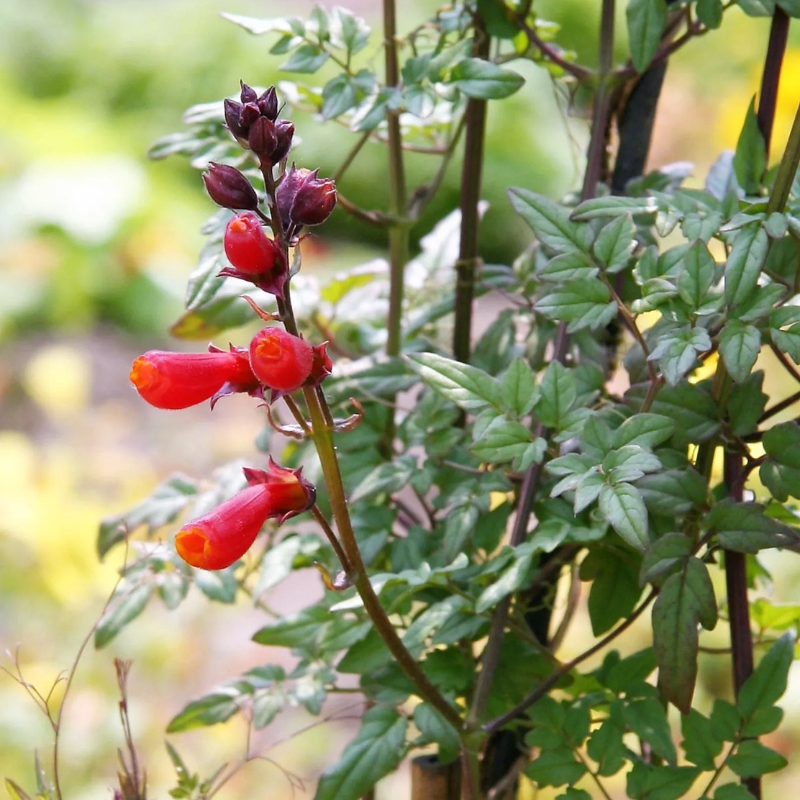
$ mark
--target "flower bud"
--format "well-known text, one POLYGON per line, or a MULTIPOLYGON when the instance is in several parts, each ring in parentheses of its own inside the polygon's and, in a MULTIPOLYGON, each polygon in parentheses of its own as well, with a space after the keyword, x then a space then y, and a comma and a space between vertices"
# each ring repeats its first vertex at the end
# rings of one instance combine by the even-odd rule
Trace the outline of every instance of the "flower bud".
POLYGON ((270 160, 272 164, 277 164, 286 158, 291 148, 295 128, 294 124, 287 120, 277 120, 275 123, 275 132, 276 144, 270 155, 270 160))
POLYGON ((210 399, 213 405, 219 397, 235 392, 257 393, 259 389, 258 382, 250 367, 246 352, 240 348, 232 348, 228 353, 210 345, 208 353, 181 353, 161 351, 150 351, 135 359, 130 372, 131 382, 145 401, 158 408, 171 410, 187 408, 210 399))
POLYGON ((275 123, 264 117, 259 116, 250 126, 248 137, 248 143, 250 148, 259 158, 262 165, 272 165, 273 162, 271 156, 277 145, 277 140, 275 128, 275 123))
POLYGON ((236 139, 242 144, 246 145, 248 129, 241 122, 242 104, 228 99, 224 100, 224 116, 227 127, 236 139))
POLYGON ((260 110, 256 102, 251 102, 243 104, 240 116, 240 123, 247 131, 253 123, 260 118, 260 110))
POLYGON ((318 179, 316 170, 307 178, 299 188, 295 197, 291 214, 293 223, 298 226, 311 226, 321 224, 331 215, 337 199, 335 184, 332 179, 318 179))
POLYGON ((278 327, 265 327, 252 339, 249 350, 251 368, 258 379, 268 387, 280 393, 289 393, 303 385, 310 375, 314 362, 314 348, 305 340, 278 327))
POLYGON ((277 519, 278 523, 309 508, 315 501, 315 489, 301 476, 301 470, 283 469, 271 460, 267 470, 244 470, 249 486, 210 512, 186 524, 176 535, 175 544, 178 554, 191 566, 208 570, 224 569, 239 560, 252 545, 267 519, 277 519))
POLYGON ((277 94, 274 86, 268 88, 257 100, 258 105, 263 116, 272 121, 276 120, 278 113, 278 105, 277 94))
POLYGON ((267 237, 257 216, 250 212, 244 212, 231 219, 228 224, 224 235, 223 244, 226 255, 233 267, 221 270, 218 275, 238 278, 254 284, 263 290, 280 298, 284 298, 284 287, 289 276, 285 259, 281 248, 272 240, 267 237))
POLYGON ((256 91, 242 81, 240 79, 240 99, 243 104, 256 102, 258 98, 256 91))
POLYGON ((243 209, 255 210, 258 206, 258 198, 255 190, 246 177, 236 168, 211 162, 207 172, 202 176, 209 195, 214 202, 223 207, 234 210, 243 209))
POLYGON ((326 378, 331 374, 333 365, 331 360, 326 351, 327 341, 321 344, 313 347, 313 358, 312 367, 309 375, 304 384, 306 386, 317 386, 326 378))

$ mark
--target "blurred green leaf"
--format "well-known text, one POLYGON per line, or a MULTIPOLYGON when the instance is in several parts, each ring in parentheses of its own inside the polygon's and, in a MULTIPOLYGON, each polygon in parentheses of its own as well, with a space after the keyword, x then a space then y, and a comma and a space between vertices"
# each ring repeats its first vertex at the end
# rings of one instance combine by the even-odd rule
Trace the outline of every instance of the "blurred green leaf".
POLYGON ((667 8, 665 0, 628 0, 626 11, 629 44, 633 65, 639 73, 643 73, 652 60, 658 48, 666 22, 667 14, 667 8))
POLYGON ((467 58, 458 62, 451 70, 448 82, 456 86, 461 92, 469 97, 485 100, 500 99, 510 96, 520 89, 525 82, 523 77, 517 73, 500 67, 492 62, 478 58, 467 58))
POLYGON ((155 587, 153 583, 146 582, 131 586, 123 583, 112 598, 107 608, 99 620, 94 632, 94 643, 96 648, 100 649, 110 642, 126 625, 142 613, 154 591, 155 587))

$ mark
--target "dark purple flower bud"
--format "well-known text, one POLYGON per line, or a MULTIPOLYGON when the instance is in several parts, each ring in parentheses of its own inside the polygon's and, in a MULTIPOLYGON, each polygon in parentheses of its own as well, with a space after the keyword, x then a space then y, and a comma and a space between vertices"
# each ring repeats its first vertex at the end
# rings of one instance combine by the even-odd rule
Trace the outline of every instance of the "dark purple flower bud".
POLYGON ((272 153, 276 149, 277 143, 275 124, 265 117, 259 117, 250 127, 248 138, 248 142, 251 149, 261 160, 262 166, 267 164, 272 165, 272 153))
POLYGON ((292 208, 296 194, 302 183, 306 174, 310 174, 308 170, 298 170, 293 162, 291 167, 285 174, 276 191, 276 197, 278 210, 280 215, 284 230, 288 230, 291 224, 291 214, 292 208))
POLYGON ((291 211, 291 222, 297 226, 311 226, 321 224, 330 216, 336 203, 336 193, 335 182, 331 179, 321 179, 317 177, 317 170, 307 175, 295 196, 291 211))
POLYGON ((286 158, 291 148, 295 127, 293 123, 287 120, 277 120, 275 123, 275 129, 276 145, 271 154, 271 163, 276 164, 286 158))
POLYGON ((240 123, 247 129, 261 117, 259 108, 256 102, 247 102, 242 108, 240 116, 240 123))
POLYGON ((241 119, 242 105, 238 102, 227 99, 224 102, 224 116, 226 124, 233 136, 240 140, 247 140, 247 128, 241 124, 241 119))
POLYGON ((258 205, 258 198, 255 190, 246 177, 236 168, 211 162, 207 172, 202 176, 208 193, 213 201, 222 207, 234 210, 255 210, 258 205))
POLYGON ((258 98, 256 91, 242 81, 240 80, 241 93, 240 95, 242 103, 256 102, 258 98))
POLYGON ((276 91, 274 87, 270 87, 259 97, 257 102, 263 116, 272 121, 276 120, 278 112, 278 101, 276 91))

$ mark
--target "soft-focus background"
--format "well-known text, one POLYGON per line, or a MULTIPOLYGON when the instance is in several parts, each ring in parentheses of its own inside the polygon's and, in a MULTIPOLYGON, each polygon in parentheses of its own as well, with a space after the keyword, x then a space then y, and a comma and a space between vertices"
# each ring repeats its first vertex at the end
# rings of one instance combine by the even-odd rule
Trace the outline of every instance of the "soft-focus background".
MULTIPOLYGON (((197 174, 180 158, 151 164, 144 155, 156 138, 180 128, 183 109, 233 93, 240 78, 264 86, 281 78, 268 38, 254 38, 219 17, 219 10, 265 17, 287 12, 286 4, 248 0, 10 0, 0 3, 0 664, 12 669, 15 652, 27 680, 44 693, 72 660, 114 584, 121 553, 98 564, 94 539, 99 519, 130 507, 173 469, 203 476, 228 459, 251 456, 261 421, 246 397, 221 402, 212 417, 204 407, 175 415, 146 408, 127 384, 131 359, 150 347, 176 347, 165 331, 180 313, 183 288, 201 245, 200 225, 213 210, 197 174)), ((69 799, 111 797, 120 735, 112 658, 133 659, 130 695, 133 728, 154 797, 165 797, 175 778, 163 745, 165 724, 189 699, 254 665, 281 657, 249 641, 264 617, 246 605, 212 605, 196 593, 175 613, 155 604, 104 651, 86 650, 62 726, 62 782, 69 799)), ((682 160, 694 161, 697 184, 721 149, 733 147, 748 103, 757 87, 770 22, 747 18, 734 8, 720 30, 686 47, 671 63, 659 114, 651 166, 682 160)), ((527 236, 509 217, 503 191, 511 183, 557 197, 575 187, 581 175, 584 123, 543 71, 530 67, 523 91, 491 109, 485 195, 493 205, 484 225, 487 260, 511 260, 527 236)), ((33 793, 33 750, 49 763, 52 742, 46 721, 20 687, 0 672, 0 777, 10 776, 33 793)), ((279 744, 266 755, 309 782, 344 744, 331 723, 290 738, 312 720, 298 711, 265 730, 263 744, 279 744)), ((319 237, 307 268, 333 271, 380 254, 380 241, 336 214, 319 237)), ((191 768, 206 776, 216 765, 242 757, 244 725, 238 722, 171 738, 191 768)), ((598 4, 592 0, 536 0, 542 15, 563 24, 561 42, 594 59, 598 4)), ((298 161, 328 174, 351 144, 347 133, 298 114, 298 161)), ((241 772, 218 796, 226 798, 290 798, 292 789, 278 767, 259 761, 241 772)), ((773 152, 781 148, 800 95, 800 27, 795 26, 780 96, 773 152)), ((375 146, 346 177, 346 193, 371 205, 384 154, 375 146)), ((269 600, 278 611, 297 609, 308 592, 322 591, 313 570, 269 600)), ((790 602, 799 567, 770 557, 779 598, 790 602)), ((727 661, 710 662, 700 701, 728 691, 727 661)), ((799 767, 769 783, 769 797, 794 797, 799 767)), ((438 5, 429 0, 400 2, 402 21, 417 22, 438 5)), ((795 670, 787 705, 789 725, 797 743, 800 676, 795 670)), ((456 203, 457 168, 426 225, 456 203)), ((349 6, 377 24, 378 0, 355 0, 349 6)), ((389 779, 382 797, 406 797, 402 776, 389 779)), ((589 625, 581 621, 564 650, 578 652, 589 625)), ((769 743, 788 755, 793 742, 783 733, 769 743)), ((304 14, 312 7, 308 0, 293 0, 291 13, 304 14)), ((413 164, 412 175, 422 177, 430 166, 423 160, 413 164)), ((621 7, 619 54, 624 55, 624 11, 621 7)), ((337 702, 330 709, 346 716, 348 703, 337 702)))

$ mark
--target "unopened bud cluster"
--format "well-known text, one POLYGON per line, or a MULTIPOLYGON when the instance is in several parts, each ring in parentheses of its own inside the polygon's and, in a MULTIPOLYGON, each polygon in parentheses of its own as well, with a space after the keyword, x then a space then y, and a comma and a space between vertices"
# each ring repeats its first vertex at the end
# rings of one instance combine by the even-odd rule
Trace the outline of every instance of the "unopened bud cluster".
MULTIPOLYGON (((239 101, 224 101, 225 124, 240 145, 252 153, 262 174, 267 200, 263 211, 257 190, 243 172, 229 165, 211 163, 203 178, 209 197, 220 206, 238 213, 229 220, 223 238, 223 248, 229 264, 218 275, 245 280, 277 298, 281 310, 287 300, 289 279, 288 246, 297 246, 302 229, 325 222, 337 202, 334 180, 318 178, 318 171, 285 167, 295 130, 292 121, 278 119, 279 105, 274 87, 260 94, 242 82, 239 101), (267 223, 274 236, 266 234, 267 223)), ((242 392, 269 402, 305 387, 316 387, 331 373, 332 365, 324 343, 316 346, 279 326, 267 326, 257 333, 246 348, 230 346, 227 352, 210 344, 207 353, 150 351, 135 359, 129 378, 143 399, 160 409, 184 409, 209 400, 212 408, 222 396, 242 392)), ((195 567, 214 570, 229 567, 245 554, 268 519, 280 522, 313 506, 316 492, 297 470, 284 469, 271 460, 266 470, 244 469, 248 487, 210 512, 186 524, 175 537, 176 550, 185 561, 195 567)), ((258 312, 266 319, 279 317, 258 312)))

